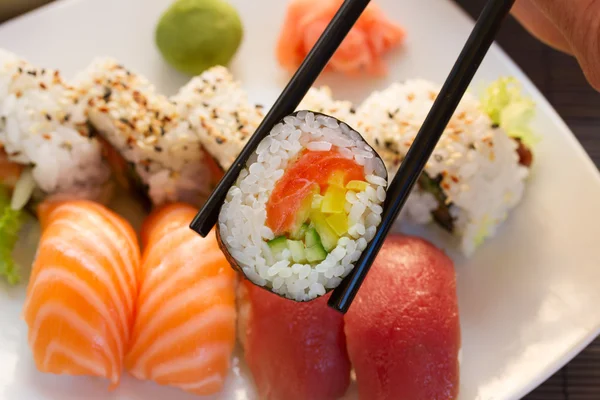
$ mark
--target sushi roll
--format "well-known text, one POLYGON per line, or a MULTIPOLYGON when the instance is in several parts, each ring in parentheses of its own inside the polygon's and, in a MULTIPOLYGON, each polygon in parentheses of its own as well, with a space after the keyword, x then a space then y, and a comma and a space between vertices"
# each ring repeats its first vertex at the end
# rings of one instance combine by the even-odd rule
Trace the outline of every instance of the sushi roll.
POLYGON ((18 165, 2 173, 0 184, 21 189, 15 192, 19 197, 12 205, 19 209, 33 198, 40 200, 50 195, 105 201, 110 193, 110 171, 105 162, 102 145, 94 136, 94 132, 89 129, 85 115, 85 107, 78 94, 61 76, 58 70, 39 68, 11 53, 0 49, 0 157, 7 163, 18 165), (20 170, 17 177, 11 173, 20 170))
POLYGON ((220 66, 216 66, 195 77, 170 99, 175 103, 180 115, 188 121, 196 132, 202 145, 208 151, 223 170, 228 170, 239 154, 264 117, 261 106, 251 104, 245 92, 241 87, 240 83, 234 80, 227 68, 220 66))
POLYGON ((88 117, 90 122, 100 135, 114 150, 111 159, 113 168, 126 186, 141 192, 156 206, 169 202, 182 201, 199 206, 204 202, 218 179, 218 169, 206 154, 199 139, 190 123, 181 117, 175 105, 167 98, 157 93, 154 86, 141 76, 127 69, 112 59, 97 59, 83 72, 76 77, 74 84, 86 100, 88 117))
POLYGON ((383 161, 355 130, 332 117, 307 111, 300 111, 284 118, 258 146, 227 195, 219 215, 218 232, 223 250, 229 255, 231 263, 255 284, 287 298, 299 301, 311 300, 336 287, 351 270, 372 237, 381 221, 382 206, 386 196, 387 174, 383 161))
MULTIPOLYGON (((531 151, 520 138, 513 137, 487 113, 481 103, 473 94, 466 93, 439 141, 403 211, 403 215, 414 222, 424 224, 433 221, 458 238, 460 248, 465 255, 471 255, 484 239, 494 235, 498 227, 522 198, 532 159, 531 151)), ((418 79, 394 84, 380 92, 375 92, 358 108, 356 125, 370 143, 381 155, 391 176, 395 174, 418 132, 440 89, 436 83, 418 79)))

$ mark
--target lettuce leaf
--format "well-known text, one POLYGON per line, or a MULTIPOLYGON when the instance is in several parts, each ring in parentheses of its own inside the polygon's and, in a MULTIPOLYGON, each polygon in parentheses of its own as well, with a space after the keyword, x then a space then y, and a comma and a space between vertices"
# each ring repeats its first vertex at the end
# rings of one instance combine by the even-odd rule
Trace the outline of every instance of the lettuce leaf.
POLYGON ((535 114, 535 103, 530 99, 522 95, 520 85, 516 79, 512 77, 504 77, 495 81, 489 85, 482 95, 481 102, 483 109, 489 116, 494 124, 496 124, 506 131, 509 136, 521 139, 524 144, 530 148, 534 145, 539 142, 540 138, 533 132, 530 126, 532 120, 535 114))
POLYGON ((23 211, 11 209, 11 199, 8 190, 0 185, 0 278, 4 278, 9 284, 14 285, 20 282, 20 276, 16 265, 13 259, 13 250, 18 239, 19 232, 23 223, 23 211))

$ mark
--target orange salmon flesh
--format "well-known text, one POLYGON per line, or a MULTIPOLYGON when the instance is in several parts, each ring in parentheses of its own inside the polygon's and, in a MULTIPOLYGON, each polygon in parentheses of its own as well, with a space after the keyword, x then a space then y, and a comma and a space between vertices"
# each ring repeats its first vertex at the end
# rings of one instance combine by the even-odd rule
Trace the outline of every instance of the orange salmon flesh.
POLYGON ((306 206, 306 201, 311 198, 312 193, 324 192, 327 188, 329 179, 336 173, 343 173, 343 184, 353 180, 365 180, 364 168, 351 159, 346 158, 334 148, 328 151, 314 151, 306 150, 300 154, 298 160, 289 167, 283 176, 276 184, 266 206, 267 216, 266 224, 276 235, 293 231, 298 223, 297 218, 299 211, 306 206))

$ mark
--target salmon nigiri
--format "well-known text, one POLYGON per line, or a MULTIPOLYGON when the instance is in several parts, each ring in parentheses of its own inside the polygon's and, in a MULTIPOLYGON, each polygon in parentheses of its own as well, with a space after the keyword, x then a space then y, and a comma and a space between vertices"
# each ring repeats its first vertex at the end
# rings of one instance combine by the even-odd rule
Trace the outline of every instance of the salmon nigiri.
POLYGON ((267 400, 336 400, 345 394, 350 382, 350 364, 346 351, 346 345, 343 329, 343 315, 327 307, 328 295, 309 302, 298 303, 281 297, 253 284, 245 280, 240 287, 240 339, 244 349, 246 362, 252 374, 260 399, 267 400))
POLYGON ((40 205, 38 211, 43 232, 29 283, 24 311, 24 318, 29 327, 28 340, 38 369, 43 372, 59 374, 99 376, 108 379, 114 388, 119 382, 124 358, 133 322, 134 304, 137 293, 137 276, 140 260, 139 247, 136 235, 129 223, 106 208, 90 201, 73 201, 67 202, 47 201, 40 205))
MULTIPOLYGON (((338 48, 328 64, 326 69, 351 74, 365 72, 376 75, 384 74, 387 70, 381 57, 392 48, 402 43, 406 34, 403 28, 388 19, 382 10, 372 2, 366 9, 338 48)), ((295 70, 315 44, 343 2, 343 0, 293 0, 288 8, 282 31, 277 46, 277 60, 286 69, 295 70)))
POLYGON ((429 243, 419 238, 396 235, 389 235, 345 318, 345 327, 349 356, 355 370, 360 400, 421 400, 425 399, 448 400, 456 398, 459 386, 459 369, 460 329, 454 267, 449 257, 429 243))
POLYGON ((228 371, 235 342, 236 311, 235 306, 236 275, 218 246, 214 229, 205 239, 190 230, 189 225, 197 211, 192 207, 182 204, 172 204, 154 211, 145 222, 142 231, 142 241, 145 247, 142 260, 140 293, 136 303, 137 313, 130 350, 126 358, 126 367, 132 375, 141 380, 152 380, 160 384, 172 386, 200 395, 207 395, 221 391, 228 371))

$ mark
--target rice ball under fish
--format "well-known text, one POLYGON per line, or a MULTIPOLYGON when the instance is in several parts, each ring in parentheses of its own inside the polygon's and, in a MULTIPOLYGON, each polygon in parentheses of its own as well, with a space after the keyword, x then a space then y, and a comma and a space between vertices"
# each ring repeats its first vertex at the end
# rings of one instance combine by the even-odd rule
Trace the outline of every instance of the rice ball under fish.
POLYGON ((343 278, 349 274, 367 245, 372 240, 381 221, 382 206, 386 197, 387 175, 383 161, 355 130, 332 117, 305 111, 300 111, 284 118, 259 145, 227 195, 219 216, 218 231, 223 250, 230 256, 230 261, 253 283, 280 295, 298 301, 307 301, 323 295, 340 284, 343 278))
MULTIPOLYGON (((417 186, 406 203, 403 213, 416 222, 424 224, 433 220, 446 229, 459 237, 461 250, 467 255, 472 254, 485 238, 492 237, 501 223, 507 218, 508 214, 521 200, 529 172, 528 163, 523 163, 521 158, 522 144, 493 123, 488 115, 484 112, 478 99, 468 92, 460 103, 427 164, 417 186)), ((356 127, 364 133, 365 137, 381 155, 391 176, 395 175, 439 92, 440 86, 428 81, 417 79, 394 84, 382 91, 371 94, 358 109, 356 127)))
POLYGON ((47 195, 98 200, 105 200, 110 191, 110 172, 103 157, 102 146, 88 126, 85 114, 85 106, 77 92, 65 82, 58 71, 34 66, 10 52, 0 49, 0 147, 6 160, 27 167, 28 174, 34 181, 41 197, 47 195))
POLYGON ((88 117, 92 125, 99 133, 120 155, 124 159, 117 168, 127 175, 127 179, 144 192, 155 206, 170 202, 181 201, 200 206, 206 200, 218 178, 218 169, 206 154, 201 142, 192 125, 182 117, 175 104, 166 97, 157 93, 155 87, 143 77, 127 69, 115 60, 108 58, 97 59, 83 72, 76 77, 75 85, 86 100, 88 117))

